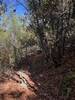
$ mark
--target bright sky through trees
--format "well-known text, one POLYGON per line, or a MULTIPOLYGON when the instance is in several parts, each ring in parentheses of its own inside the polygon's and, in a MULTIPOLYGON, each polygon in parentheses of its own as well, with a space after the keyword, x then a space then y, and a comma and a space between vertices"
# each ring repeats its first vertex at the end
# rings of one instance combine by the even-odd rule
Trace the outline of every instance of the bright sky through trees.
POLYGON ((25 9, 27 5, 26 5, 26 2, 23 2, 23 0, 4 0, 5 3, 7 7, 7 14, 9 14, 10 4, 13 4, 15 10, 16 9, 16 14, 22 16, 25 14, 26 15, 27 14, 27 10, 25 9), (17 1, 19 1, 18 3, 17 1), (24 6, 22 4, 24 4, 24 6), (25 7, 24 7, 25 6, 25 7))

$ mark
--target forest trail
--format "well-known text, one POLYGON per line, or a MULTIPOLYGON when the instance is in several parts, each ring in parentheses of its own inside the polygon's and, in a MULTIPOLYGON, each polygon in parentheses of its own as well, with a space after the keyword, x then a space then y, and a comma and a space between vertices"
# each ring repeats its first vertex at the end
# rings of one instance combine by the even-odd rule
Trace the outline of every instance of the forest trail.
POLYGON ((61 85, 65 76, 70 74, 72 71, 75 72, 75 58, 74 54, 70 56, 68 55, 67 54, 64 58, 64 64, 62 64, 62 66, 57 67, 59 68, 53 68, 55 67, 50 68, 49 66, 42 66, 44 67, 43 69, 39 68, 38 67, 38 71, 32 72, 31 73, 27 70, 23 70, 8 72, 4 73, 1 75, 0 76, 0 100, 68 100, 65 98, 70 98, 70 100, 75 100, 75 76, 74 79, 70 82, 72 83, 71 85, 72 91, 71 89, 71 94, 68 96, 70 97, 62 96, 61 95, 62 88, 61 85))

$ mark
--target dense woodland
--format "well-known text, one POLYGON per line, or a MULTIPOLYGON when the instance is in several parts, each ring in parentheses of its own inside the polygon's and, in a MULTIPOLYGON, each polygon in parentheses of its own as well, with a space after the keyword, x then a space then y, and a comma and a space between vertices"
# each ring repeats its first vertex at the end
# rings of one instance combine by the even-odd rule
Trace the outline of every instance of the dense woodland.
POLYGON ((75 100, 75 0, 7 0, 0 0, 0 100, 75 100), (23 7, 24 11, 21 11, 22 15, 18 14, 20 13, 17 8, 18 7, 20 11, 20 7, 23 7))

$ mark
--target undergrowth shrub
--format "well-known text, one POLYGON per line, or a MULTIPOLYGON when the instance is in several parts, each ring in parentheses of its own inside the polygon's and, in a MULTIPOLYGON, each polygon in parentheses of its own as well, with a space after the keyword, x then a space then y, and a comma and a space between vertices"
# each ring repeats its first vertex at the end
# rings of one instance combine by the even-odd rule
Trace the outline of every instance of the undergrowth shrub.
POLYGON ((75 72, 73 72, 71 73, 66 75, 63 80, 62 83, 61 88, 61 92, 62 96, 66 96, 68 99, 70 95, 71 94, 73 82, 75 79, 75 72))

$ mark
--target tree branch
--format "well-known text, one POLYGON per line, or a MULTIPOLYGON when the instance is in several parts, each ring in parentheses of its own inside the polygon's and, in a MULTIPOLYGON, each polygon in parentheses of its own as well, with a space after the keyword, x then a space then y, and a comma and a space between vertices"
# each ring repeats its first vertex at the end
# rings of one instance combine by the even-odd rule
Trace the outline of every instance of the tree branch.
POLYGON ((15 1, 17 2, 22 6, 28 11, 28 10, 23 3, 18 0, 15 1))

